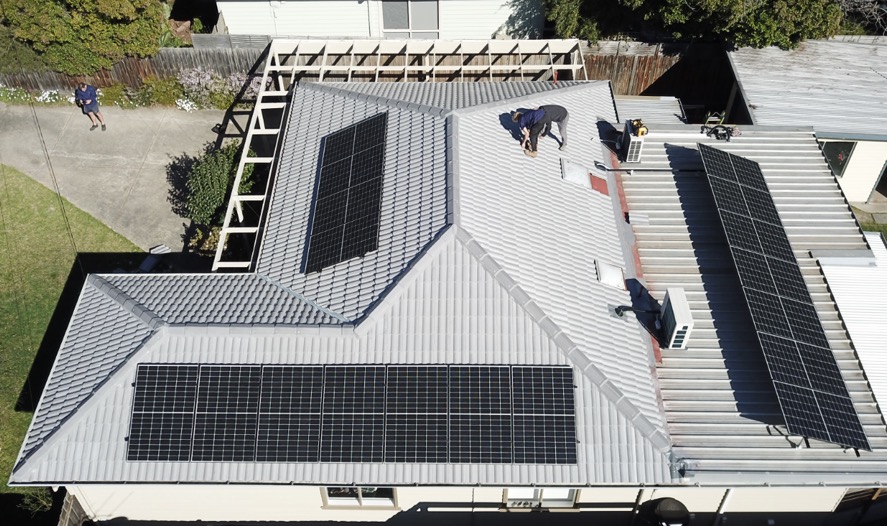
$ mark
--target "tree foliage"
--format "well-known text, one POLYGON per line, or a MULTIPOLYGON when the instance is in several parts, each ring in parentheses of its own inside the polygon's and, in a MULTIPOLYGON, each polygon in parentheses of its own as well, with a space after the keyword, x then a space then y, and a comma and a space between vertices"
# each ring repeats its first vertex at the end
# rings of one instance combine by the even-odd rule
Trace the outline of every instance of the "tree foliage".
POLYGON ((157 52, 159 39, 163 29, 163 13, 161 0, 3 0, 0 15, 0 23, 10 29, 18 40, 28 43, 41 54, 44 62, 54 70, 73 75, 84 75, 108 68, 125 56, 149 56, 157 52))
MULTIPOLYGON (((212 226, 220 224, 222 209, 235 178, 239 159, 240 143, 235 141, 227 144, 218 150, 212 150, 210 144, 202 156, 194 163, 187 181, 187 207, 189 218, 195 223, 206 226, 212 226)), ((252 186, 251 176, 254 167, 253 163, 247 163, 244 168, 238 193, 247 193, 252 186)))
POLYGON ((576 37, 594 40, 624 32, 669 35, 682 40, 698 40, 721 41, 731 45, 759 47, 774 45, 790 49, 806 39, 829 37, 839 32, 843 16, 841 7, 833 0, 547 0, 548 18, 553 21, 558 34, 564 37, 576 37))

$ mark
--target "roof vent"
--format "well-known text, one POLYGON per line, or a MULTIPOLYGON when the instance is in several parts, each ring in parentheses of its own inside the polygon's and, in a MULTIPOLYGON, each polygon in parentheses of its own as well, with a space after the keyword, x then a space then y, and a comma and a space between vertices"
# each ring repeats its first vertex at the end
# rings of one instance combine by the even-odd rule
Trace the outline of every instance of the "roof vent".
POLYGON ((693 324, 692 314, 687 301, 684 289, 680 288, 668 288, 661 310, 661 320, 668 349, 686 349, 693 324))

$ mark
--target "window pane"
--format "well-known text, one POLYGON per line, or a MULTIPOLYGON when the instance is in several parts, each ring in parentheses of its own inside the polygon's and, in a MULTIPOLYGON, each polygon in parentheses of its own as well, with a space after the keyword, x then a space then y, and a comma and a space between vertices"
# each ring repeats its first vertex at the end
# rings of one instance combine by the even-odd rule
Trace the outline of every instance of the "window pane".
POLYGON ((536 497, 536 490, 533 488, 508 488, 507 496, 509 500, 534 500, 536 497))
POLYGON ((412 39, 427 39, 434 40, 438 39, 438 32, 412 32, 412 39))
POLYGON ((386 31, 383 36, 387 39, 409 39, 410 37, 409 32, 388 32, 386 31))
POLYGON ((837 176, 842 176, 853 149, 855 142, 825 142, 822 146, 822 151, 830 166, 833 172, 837 176))
POLYGON ((438 14, 438 0, 413 0, 412 5, 412 25, 411 29, 416 30, 435 30, 439 29, 438 14))
POLYGON ((408 0, 385 0, 383 3, 383 25, 384 29, 409 29, 408 4, 408 0))

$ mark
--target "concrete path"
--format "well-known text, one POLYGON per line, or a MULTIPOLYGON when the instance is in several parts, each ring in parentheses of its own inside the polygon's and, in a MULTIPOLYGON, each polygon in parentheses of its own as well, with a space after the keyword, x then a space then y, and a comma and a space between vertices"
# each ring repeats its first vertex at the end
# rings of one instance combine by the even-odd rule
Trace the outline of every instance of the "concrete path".
POLYGON ((182 236, 190 221, 174 214, 168 199, 170 186, 167 180, 167 167, 176 156, 198 154, 206 143, 217 139, 211 127, 222 122, 224 111, 184 112, 175 108, 124 110, 114 107, 101 108, 109 129, 89 131, 90 121, 77 107, 35 107, 0 104, 0 164, 12 166, 54 190, 48 165, 54 170, 62 196, 145 250, 162 242, 175 251, 182 251, 182 236))

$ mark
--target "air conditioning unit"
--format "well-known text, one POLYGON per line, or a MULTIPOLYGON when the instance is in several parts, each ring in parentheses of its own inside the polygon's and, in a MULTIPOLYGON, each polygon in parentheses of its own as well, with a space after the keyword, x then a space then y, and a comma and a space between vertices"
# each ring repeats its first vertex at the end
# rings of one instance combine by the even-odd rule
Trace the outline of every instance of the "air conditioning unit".
POLYGON ((668 288, 660 311, 661 321, 668 348, 677 349, 686 349, 693 324, 692 314, 688 304, 684 290, 680 288, 668 288))
POLYGON ((626 120, 623 135, 619 138, 617 146, 623 155, 624 162, 629 163, 633 163, 640 162, 644 141, 644 137, 647 133, 648 129, 640 119, 626 120))

